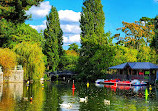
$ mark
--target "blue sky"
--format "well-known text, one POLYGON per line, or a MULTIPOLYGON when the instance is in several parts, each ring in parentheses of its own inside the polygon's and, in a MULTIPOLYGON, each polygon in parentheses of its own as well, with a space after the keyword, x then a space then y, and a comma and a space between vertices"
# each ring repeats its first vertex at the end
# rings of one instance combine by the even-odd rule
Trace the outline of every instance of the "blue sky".
MULTIPOLYGON (((63 49, 67 49, 69 44, 74 43, 80 44, 80 33, 81 31, 79 25, 80 13, 82 10, 82 6, 83 0, 46 0, 40 4, 39 7, 32 6, 27 13, 28 14, 32 14, 32 20, 28 20, 24 23, 29 24, 34 28, 39 31, 45 29, 46 27, 45 22, 46 24, 46 18, 45 16, 49 14, 52 5, 56 7, 58 11, 60 20, 60 24, 62 29, 64 33, 63 36, 64 41, 63 49)), ((122 21, 128 22, 132 22, 137 21, 142 17, 147 17, 154 18, 157 14, 158 16, 158 0, 102 0, 103 10, 105 14, 105 26, 104 28, 105 32, 111 31, 112 35, 113 35, 120 32, 116 30, 117 28, 122 27, 122 21)))

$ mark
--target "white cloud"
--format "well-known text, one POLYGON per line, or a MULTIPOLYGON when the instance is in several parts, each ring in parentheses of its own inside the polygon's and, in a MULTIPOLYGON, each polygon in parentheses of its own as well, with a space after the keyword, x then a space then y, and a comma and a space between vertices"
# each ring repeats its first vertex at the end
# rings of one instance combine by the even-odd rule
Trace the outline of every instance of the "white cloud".
POLYGON ((80 35, 78 34, 79 35, 74 35, 67 37, 63 36, 63 40, 64 44, 78 42, 79 44, 80 40, 80 35))
POLYGON ((64 43, 68 43, 69 40, 68 37, 63 36, 63 41, 64 43))
POLYGON ((51 6, 49 2, 50 1, 45 1, 47 2, 41 2, 39 6, 33 6, 28 10, 30 11, 26 11, 26 13, 27 15, 32 14, 32 17, 35 18, 40 18, 44 17, 49 14, 50 8, 51 10, 51 6))
POLYGON ((63 32, 67 33, 71 33, 80 34, 81 30, 79 26, 80 25, 74 25, 70 24, 62 25, 63 24, 60 25, 62 30, 63 30, 63 32))
POLYGON ((44 30, 46 27, 46 20, 44 20, 42 25, 35 25, 37 26, 33 25, 30 25, 31 27, 35 29, 39 32, 42 30, 44 30))
POLYGON ((59 12, 58 10, 60 20, 65 21, 78 22, 79 22, 80 18, 80 12, 75 12, 71 10, 60 10, 59 12))

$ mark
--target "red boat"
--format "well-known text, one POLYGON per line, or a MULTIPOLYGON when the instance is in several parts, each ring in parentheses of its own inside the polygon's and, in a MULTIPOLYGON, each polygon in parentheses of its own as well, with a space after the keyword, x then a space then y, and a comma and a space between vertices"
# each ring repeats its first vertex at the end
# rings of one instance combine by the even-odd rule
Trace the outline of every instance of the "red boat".
POLYGON ((104 83, 109 84, 114 84, 118 82, 119 81, 121 80, 119 79, 114 79, 112 80, 105 80, 104 83))
POLYGON ((131 85, 131 82, 129 81, 120 81, 116 84, 119 85, 131 85))

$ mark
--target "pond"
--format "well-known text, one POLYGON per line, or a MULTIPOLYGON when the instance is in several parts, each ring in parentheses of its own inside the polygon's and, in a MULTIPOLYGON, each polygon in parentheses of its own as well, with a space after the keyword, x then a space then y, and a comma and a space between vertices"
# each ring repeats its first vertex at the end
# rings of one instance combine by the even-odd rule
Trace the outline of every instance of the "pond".
POLYGON ((116 86, 118 87, 106 85, 95 85, 94 83, 90 83, 88 88, 86 83, 76 83, 75 81, 75 89, 72 89, 73 84, 72 82, 68 83, 63 81, 61 82, 47 82, 41 83, 39 82, 35 82, 29 85, 26 85, 26 83, 18 83, 0 84, 0 110, 5 111, 60 111, 79 111, 77 110, 84 111, 158 111, 158 89, 154 88, 154 86, 150 87, 143 86, 143 87, 118 86, 116 86), (148 95, 144 92, 148 92, 149 95, 148 95))

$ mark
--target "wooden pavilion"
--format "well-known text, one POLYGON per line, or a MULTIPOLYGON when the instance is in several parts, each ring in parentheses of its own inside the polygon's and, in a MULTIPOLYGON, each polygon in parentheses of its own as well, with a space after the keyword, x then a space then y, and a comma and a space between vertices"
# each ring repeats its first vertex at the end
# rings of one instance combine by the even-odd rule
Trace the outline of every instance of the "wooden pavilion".
POLYGON ((158 80, 158 65, 148 62, 129 62, 125 63, 118 65, 110 67, 108 68, 111 69, 118 70, 116 71, 117 73, 113 75, 114 77, 112 79, 116 78, 124 80, 131 80, 136 79, 152 83, 155 83, 155 80, 158 80))

